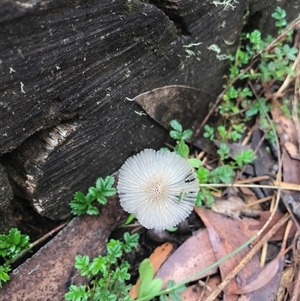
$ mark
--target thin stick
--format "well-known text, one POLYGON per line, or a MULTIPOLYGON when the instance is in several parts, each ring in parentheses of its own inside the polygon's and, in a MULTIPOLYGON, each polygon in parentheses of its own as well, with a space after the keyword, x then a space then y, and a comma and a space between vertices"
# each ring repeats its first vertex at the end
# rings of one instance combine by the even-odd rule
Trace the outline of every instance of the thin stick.
POLYGON ((236 208, 233 208, 232 211, 240 211, 254 206, 265 202, 270 200, 274 197, 273 196, 270 196, 263 198, 252 202, 236 208))
POLYGON ((240 184, 236 183, 224 184, 225 183, 219 184, 199 184, 200 187, 213 187, 217 188, 232 187, 239 187, 258 188, 265 188, 277 190, 282 189, 286 189, 296 191, 300 191, 300 185, 293 185, 290 183, 281 182, 280 185, 268 185, 250 184, 240 184))
POLYGON ((234 183, 238 184, 246 184, 251 183, 258 182, 266 180, 270 180, 270 176, 264 175, 266 176, 260 176, 247 179, 245 179, 239 180, 234 183))
POLYGON ((13 263, 23 256, 28 252, 32 250, 32 249, 40 244, 58 232, 68 224, 68 222, 65 222, 49 232, 29 245, 29 247, 25 249, 19 254, 15 257, 8 261, 9 265, 13 263))

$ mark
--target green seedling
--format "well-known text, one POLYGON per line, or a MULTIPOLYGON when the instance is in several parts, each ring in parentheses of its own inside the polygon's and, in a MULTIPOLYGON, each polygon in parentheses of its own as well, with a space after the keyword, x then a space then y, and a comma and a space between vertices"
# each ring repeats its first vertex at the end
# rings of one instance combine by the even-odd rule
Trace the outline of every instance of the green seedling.
POLYGON ((29 240, 29 236, 21 233, 17 228, 12 228, 8 234, 0 234, 0 260, 2 257, 4 264, 0 266, 0 288, 2 288, 3 283, 10 280, 9 273, 11 269, 10 264, 25 250, 30 247, 29 240))
POLYGON ((129 270, 130 264, 123 258, 125 253, 131 252, 138 245, 139 234, 134 234, 130 235, 127 231, 123 237, 123 241, 112 239, 107 243, 107 254, 104 256, 100 255, 92 259, 91 259, 86 255, 77 255, 75 258, 75 268, 79 271, 80 275, 89 279, 93 279, 86 285, 82 285, 78 286, 74 285, 70 286, 69 291, 65 296, 65 300, 72 301, 100 300, 119 301, 130 301, 131 299, 128 294, 131 287, 127 282, 130 278, 129 270))
POLYGON ((70 202, 71 212, 75 215, 80 215, 84 214, 93 215, 99 215, 99 209, 92 204, 95 200, 102 205, 105 205, 107 202, 107 197, 110 197, 116 194, 116 190, 113 186, 114 182, 114 177, 108 175, 105 179, 101 178, 97 179, 95 187, 90 187, 87 194, 85 195, 81 192, 75 192, 74 199, 70 202))
POLYGON ((158 294, 160 290, 161 292, 163 282, 162 279, 157 278, 153 280, 154 274, 154 269, 153 265, 150 261, 149 259, 144 259, 140 265, 139 269, 140 281, 138 287, 138 298, 144 298, 145 301, 149 301, 152 297, 148 298, 146 297, 151 296, 154 294, 158 294))

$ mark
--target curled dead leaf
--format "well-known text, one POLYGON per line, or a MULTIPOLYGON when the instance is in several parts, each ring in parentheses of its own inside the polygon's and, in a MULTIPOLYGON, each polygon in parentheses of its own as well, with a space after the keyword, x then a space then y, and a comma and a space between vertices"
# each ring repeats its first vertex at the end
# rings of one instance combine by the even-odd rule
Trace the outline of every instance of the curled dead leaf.
POLYGON ((283 257, 277 257, 274 259, 264 267, 254 280, 247 284, 241 288, 230 292, 234 294, 239 294, 241 295, 250 293, 262 288, 263 287, 271 281, 276 275, 279 271, 281 262, 283 261, 283 257))

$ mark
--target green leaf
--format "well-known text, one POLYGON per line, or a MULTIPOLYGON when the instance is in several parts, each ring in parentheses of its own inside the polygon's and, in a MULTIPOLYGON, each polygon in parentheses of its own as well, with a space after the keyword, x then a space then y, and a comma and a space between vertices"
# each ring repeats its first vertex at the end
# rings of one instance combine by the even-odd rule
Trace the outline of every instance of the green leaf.
POLYGON ((111 188, 113 185, 115 180, 113 176, 107 176, 104 181, 104 187, 107 188, 111 188))
POLYGON ((187 158, 189 154, 189 148, 187 144, 186 144, 184 140, 181 140, 178 145, 177 144, 174 150, 174 151, 184 158, 187 158))
POLYGON ((153 279, 154 273, 154 269, 153 265, 149 259, 147 258, 141 262, 141 263, 139 267, 139 273, 142 281, 143 279, 145 282, 149 282, 153 279))
POLYGON ((177 301, 182 301, 181 296, 176 292, 171 291, 169 295, 169 297, 172 299, 170 300, 177 301))
POLYGON ((79 270, 80 270, 80 272, 81 276, 85 276, 89 275, 89 266, 90 260, 89 256, 85 255, 84 256, 78 255, 76 255, 75 260, 75 268, 79 270))
POLYGON ((287 44, 286 43, 283 47, 283 51, 284 53, 290 60, 295 61, 296 59, 296 55, 297 55, 299 50, 295 47, 291 47, 287 44))
POLYGON ((210 173, 205 167, 201 166, 196 172, 198 178, 200 183, 202 183, 200 184, 206 183, 208 182, 208 178, 210 173))
POLYGON ((88 300, 90 296, 89 292, 87 292, 85 286, 81 285, 82 286, 71 285, 69 289, 69 292, 65 294, 65 300, 72 301, 86 301, 88 300))
POLYGON ((29 236, 21 233, 17 228, 12 228, 7 235, 4 234, 0 235, 0 256, 1 256, 8 259, 14 258, 20 254, 23 250, 29 247, 29 236))
POLYGON ((180 132, 176 132, 178 131, 171 130, 169 134, 170 134, 170 137, 176 140, 181 140, 182 138, 182 133, 180 132))
POLYGON ((124 267, 122 268, 118 267, 115 269, 114 276, 119 282, 124 282, 125 280, 129 280, 130 278, 130 274, 128 273, 128 269, 124 267))
POLYGON ((0 265, 0 288, 2 288, 2 282, 6 282, 11 279, 10 278, 10 277, 8 273, 9 273, 11 269, 9 265, 0 265))
POLYGON ((100 272, 105 273, 107 270, 107 263, 106 258, 100 255, 98 257, 94 258, 90 266, 89 267, 89 271, 94 275, 98 274, 100 272))
POLYGON ((281 20, 285 18, 286 17, 286 13, 285 10, 280 7, 276 7, 275 12, 271 15, 274 19, 279 20, 281 20))
POLYGON ((170 123, 171 127, 176 131, 178 132, 182 132, 183 130, 182 125, 176 120, 171 120, 170 123))
POLYGON ((229 183, 233 180, 234 174, 233 168, 231 166, 227 165, 223 165, 214 169, 210 174, 210 181, 215 184, 222 182, 223 183, 229 183))
POLYGON ((214 128, 208 125, 205 125, 204 128, 205 131, 203 135, 204 137, 210 139, 210 140, 214 140, 214 128))
POLYGON ((105 194, 100 194, 97 196, 97 200, 100 204, 105 205, 107 204, 107 198, 103 195, 105 194))
POLYGON ((111 176, 107 176, 105 179, 99 178, 97 179, 96 183, 96 187, 98 191, 97 198, 97 200, 101 203, 103 200, 103 196, 107 197, 110 196, 114 195, 116 193, 116 189, 112 187, 114 183, 115 179, 111 176), (102 194, 102 199, 101 197, 102 194))
POLYGON ((153 280, 154 273, 154 269, 153 265, 148 258, 143 260, 139 267, 140 281, 138 287, 138 298, 145 298, 149 296, 149 300, 148 298, 147 301, 151 300, 151 296, 158 294, 162 287, 163 282, 162 279, 157 278, 153 280))
POLYGON ((203 207, 201 206, 205 205, 209 206, 214 201, 214 197, 209 189, 206 189, 202 187, 201 188, 197 195, 195 205, 199 207, 203 207))
POLYGON ((166 295, 160 295, 159 297, 159 301, 168 301, 168 296, 166 295))
POLYGON ((122 242, 118 241, 120 240, 111 239, 110 240, 107 244, 107 251, 111 258, 118 258, 122 256, 122 242))
POLYGON ((249 34, 246 35, 248 39, 249 39, 252 44, 257 45, 261 42, 261 32, 259 30, 255 30, 249 34))
POLYGON ((173 233, 171 232, 175 232, 179 229, 177 228, 179 227, 176 226, 166 229, 167 231, 173 233))
POLYGON ((139 238, 139 234, 137 233, 135 233, 131 235, 129 234, 131 233, 125 232, 123 238, 124 236, 124 240, 126 244, 126 245, 130 246, 132 248, 136 247, 138 244, 139 238))
POLYGON ((237 141, 238 140, 243 136, 236 131, 232 131, 229 136, 229 138, 233 140, 233 141, 237 141))
POLYGON ((17 245, 20 243, 21 237, 21 232, 17 229, 16 228, 12 228, 9 233, 9 238, 12 244, 17 245))
POLYGON ((116 189, 111 186, 114 184, 114 177, 108 176, 104 179, 99 177, 96 181, 96 187, 89 187, 87 195, 85 195, 81 192, 75 192, 74 199, 70 202, 71 212, 75 215, 89 214, 90 215, 98 215, 99 211, 96 207, 92 205, 92 202, 96 200, 103 205, 107 204, 107 197, 111 196, 116 194, 116 189))
POLYGON ((229 156, 230 149, 229 148, 225 143, 221 143, 219 149, 217 151, 218 155, 219 154, 222 161, 228 158, 229 156))
POLYGON ((234 158, 239 167, 241 167, 247 164, 252 163, 255 158, 256 160, 256 157, 252 149, 248 150, 243 150, 240 154, 235 156, 234 158))
POLYGON ((201 160, 200 160, 196 158, 192 158, 188 159, 189 164, 193 167, 195 168, 199 168, 202 163, 201 160))
POLYGON ((98 215, 99 213, 99 209, 96 207, 92 205, 89 205, 85 213, 89 215, 98 215))
POLYGON ((218 132, 222 139, 222 140, 226 140, 227 136, 227 134, 228 130, 224 127, 226 126, 218 126, 217 129, 218 132))
POLYGON ((131 213, 130 215, 129 213, 129 215, 124 223, 124 225, 128 225, 134 220, 135 216, 135 215, 131 213))
POLYGON ((184 140, 190 139, 192 137, 193 133, 193 131, 189 129, 183 131, 181 139, 184 140))
POLYGON ((74 196, 77 201, 85 202, 86 201, 86 197, 85 196, 82 192, 78 191, 79 192, 76 192, 74 196))

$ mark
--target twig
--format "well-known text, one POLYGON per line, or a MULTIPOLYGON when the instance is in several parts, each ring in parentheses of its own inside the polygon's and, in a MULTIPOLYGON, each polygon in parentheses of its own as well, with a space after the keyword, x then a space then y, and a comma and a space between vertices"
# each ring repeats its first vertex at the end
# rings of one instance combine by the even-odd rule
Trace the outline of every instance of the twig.
POLYGON ((43 236, 29 245, 29 247, 25 249, 19 254, 15 257, 8 261, 9 265, 13 263, 30 251, 35 247, 37 246, 58 232, 68 224, 68 222, 65 222, 54 229, 47 233, 43 236))
POLYGON ((254 206, 265 202, 270 200, 274 197, 273 196, 269 196, 264 198, 263 198, 250 203, 246 204, 242 206, 236 207, 238 208, 233 208, 232 211, 241 211, 254 206))
POLYGON ((234 183, 238 184, 246 184, 251 183, 258 182, 266 180, 270 180, 270 176, 266 175, 267 176, 261 176, 245 179, 239 180, 234 183))
POLYGON ((217 188, 232 187, 239 187, 258 188, 265 188, 277 190, 284 189, 296 191, 300 191, 300 185, 293 184, 289 183, 281 182, 280 185, 269 185, 249 184, 241 184, 233 183, 227 184, 221 183, 223 184, 199 184, 200 187, 213 187, 217 188))

